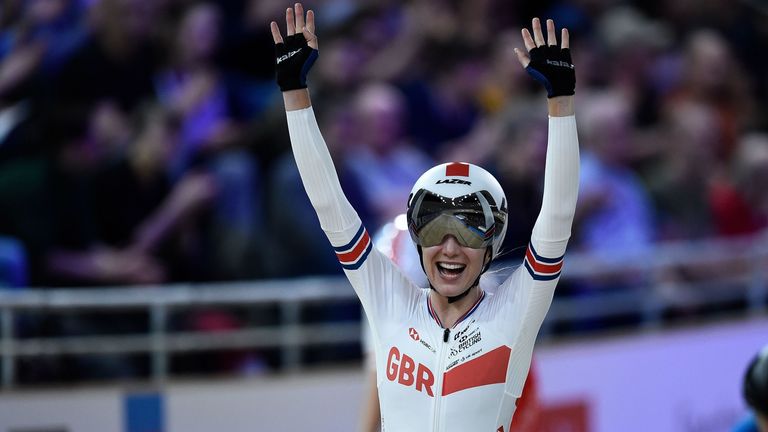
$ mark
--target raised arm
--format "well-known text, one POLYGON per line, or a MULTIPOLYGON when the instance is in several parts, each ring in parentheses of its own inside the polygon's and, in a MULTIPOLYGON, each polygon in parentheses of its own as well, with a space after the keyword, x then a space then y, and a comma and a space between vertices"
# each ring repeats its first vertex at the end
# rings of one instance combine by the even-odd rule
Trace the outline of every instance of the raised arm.
POLYGON ((520 62, 529 74, 546 88, 548 98, 549 128, 544 190, 541 210, 534 227, 524 263, 505 283, 517 288, 496 291, 500 301, 508 318, 502 331, 509 331, 512 348, 510 367, 516 370, 511 380, 511 393, 517 395, 521 393, 527 374, 537 334, 552 301, 563 263, 563 257, 570 235, 578 191, 579 169, 579 155, 574 112, 575 75, 570 56, 568 33, 564 28, 561 34, 561 47, 557 46, 555 27, 551 20, 547 20, 547 42, 543 36, 540 22, 537 18, 532 21, 533 38, 527 29, 522 30, 526 51, 515 49, 520 62))
MULTIPOLYGON (((549 264, 547 260, 562 258, 568 240, 570 236, 578 192, 579 168, 579 154, 574 105, 575 75, 569 48, 569 34, 566 28, 561 30, 561 45, 558 47, 554 22, 547 19, 547 39, 545 43, 539 19, 535 18, 532 22, 533 36, 527 28, 521 31, 526 50, 515 49, 518 59, 529 74, 546 88, 548 99, 549 129, 543 200, 541 210, 532 233, 532 244, 540 258, 545 258, 539 264, 549 264)), ((548 267, 539 266, 542 270, 548 267)))
POLYGON ((269 23, 275 44, 277 81, 281 89, 285 106, 291 144, 294 156, 307 194, 320 219, 321 227, 327 232, 338 232, 360 223, 358 216, 344 195, 329 152, 319 129, 312 107, 309 93, 307 89, 307 76, 318 55, 318 40, 315 34, 315 22, 313 10, 306 13, 306 23, 302 5, 298 3, 293 7, 286 10, 286 36, 284 40, 276 22, 269 23))
POLYGON ((343 193, 335 168, 316 121, 307 89, 307 74, 318 55, 313 12, 307 11, 305 24, 303 7, 297 2, 293 8, 286 11, 286 38, 282 37, 276 22, 271 22, 271 29, 276 49, 276 63, 277 81, 283 94, 292 149, 304 187, 340 263, 357 294, 370 320, 372 332, 378 335, 378 323, 383 319, 399 319, 412 310, 411 305, 418 297, 420 291, 400 273, 389 259, 373 247, 371 239, 357 214, 343 193))

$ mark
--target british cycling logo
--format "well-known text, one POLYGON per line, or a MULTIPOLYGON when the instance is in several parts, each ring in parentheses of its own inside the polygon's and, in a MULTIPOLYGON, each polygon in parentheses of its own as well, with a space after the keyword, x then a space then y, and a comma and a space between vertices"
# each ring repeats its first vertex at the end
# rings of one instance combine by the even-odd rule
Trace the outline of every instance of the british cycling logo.
POLYGON ((466 349, 471 347, 482 340, 481 334, 478 330, 478 332, 467 336, 460 341, 457 349, 460 353, 466 349))
POLYGON ((450 349, 449 353, 449 357, 453 357, 456 356, 469 348, 482 341, 482 336, 479 328, 474 328, 471 332, 467 332, 468 328, 461 332, 457 334, 457 336, 454 340, 458 339, 458 344, 450 349))
POLYGON ((467 323, 466 327, 460 331, 454 333, 454 338, 453 336, 454 341, 465 335, 470 329, 476 321, 477 320, 473 319, 471 321, 467 323))

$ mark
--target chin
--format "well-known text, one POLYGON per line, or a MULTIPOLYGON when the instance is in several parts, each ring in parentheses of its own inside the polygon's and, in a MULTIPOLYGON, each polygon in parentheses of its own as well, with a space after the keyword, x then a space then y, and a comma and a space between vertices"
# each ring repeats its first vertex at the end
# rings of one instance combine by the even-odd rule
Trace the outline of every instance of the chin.
POLYGON ((455 282, 448 284, 442 282, 434 283, 434 281, 431 281, 432 285, 439 294, 446 297, 450 297, 458 295, 463 293, 471 282, 462 280, 462 281, 455 282))

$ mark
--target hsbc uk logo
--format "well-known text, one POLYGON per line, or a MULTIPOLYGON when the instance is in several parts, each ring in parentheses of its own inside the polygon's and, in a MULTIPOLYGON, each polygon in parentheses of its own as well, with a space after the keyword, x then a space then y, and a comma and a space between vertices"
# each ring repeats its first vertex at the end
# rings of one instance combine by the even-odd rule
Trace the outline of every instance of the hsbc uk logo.
POLYGON ((419 343, 432 352, 436 352, 436 350, 428 343, 422 339, 421 338, 418 332, 415 328, 411 327, 408 331, 409 337, 415 341, 419 342, 419 343))

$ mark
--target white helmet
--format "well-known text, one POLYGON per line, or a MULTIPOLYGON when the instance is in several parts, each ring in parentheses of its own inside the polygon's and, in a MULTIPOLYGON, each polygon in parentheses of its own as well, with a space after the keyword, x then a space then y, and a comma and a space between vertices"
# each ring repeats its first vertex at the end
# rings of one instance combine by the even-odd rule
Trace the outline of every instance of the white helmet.
POLYGON ((454 235, 459 243, 466 247, 483 248, 491 247, 491 260, 497 256, 504 238, 507 226, 507 203, 505 195, 498 181, 486 170, 473 164, 453 162, 439 165, 428 170, 415 182, 409 197, 407 211, 408 227, 412 239, 418 246, 427 247, 440 244, 446 234, 454 235))

